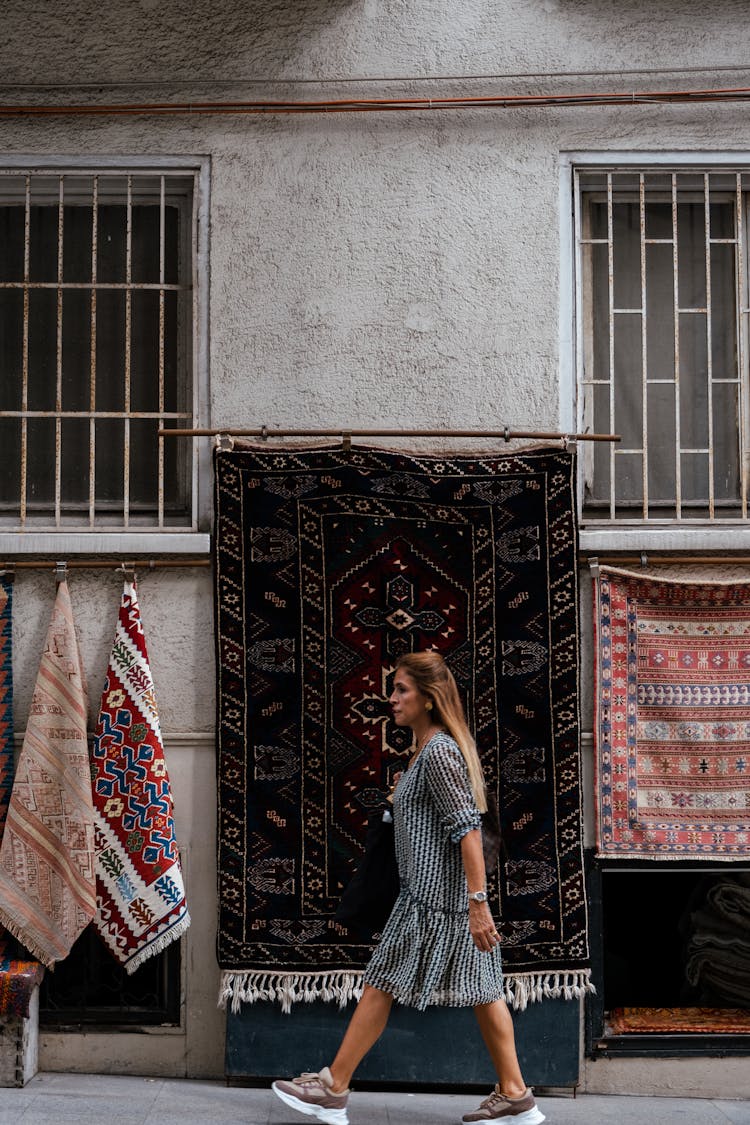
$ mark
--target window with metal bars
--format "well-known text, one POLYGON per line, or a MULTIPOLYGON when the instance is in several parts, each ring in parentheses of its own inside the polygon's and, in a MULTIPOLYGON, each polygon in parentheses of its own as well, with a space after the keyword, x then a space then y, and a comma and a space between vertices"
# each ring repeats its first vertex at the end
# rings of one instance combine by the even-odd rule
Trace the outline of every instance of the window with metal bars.
POLYGON ((747 518, 747 384, 748 284, 747 237, 750 172, 739 170, 631 170, 614 168, 576 171, 577 349, 579 404, 582 425, 594 431, 620 433, 622 443, 583 450, 583 519, 587 523, 735 524, 747 518))
POLYGON ((193 528, 193 462, 188 443, 159 438, 159 428, 193 424, 193 339, 194 175, 180 171, 0 169, 0 529, 73 531, 193 528))
POLYGON ((93 925, 89 925, 77 941, 66 959, 56 965, 55 972, 45 974, 40 991, 40 1024, 47 1029, 81 1028, 94 1026, 127 1028, 134 1026, 178 1026, 180 1021, 180 991, 181 941, 172 942, 164 951, 150 958, 130 974, 114 959, 93 925))

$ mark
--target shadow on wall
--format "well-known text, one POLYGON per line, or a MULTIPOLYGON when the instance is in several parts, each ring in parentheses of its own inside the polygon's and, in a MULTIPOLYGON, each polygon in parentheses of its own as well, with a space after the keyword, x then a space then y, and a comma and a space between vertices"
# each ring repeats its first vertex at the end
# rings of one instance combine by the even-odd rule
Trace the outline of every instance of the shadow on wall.
POLYGON ((528 72, 643 71, 686 66, 747 65, 743 36, 745 0, 716 0, 712 5, 692 6, 688 16, 683 0, 661 0, 656 6, 633 0, 533 0, 521 5, 509 0, 466 0, 460 5, 441 0, 429 5, 405 4, 399 0, 216 0, 211 4, 189 4, 182 0, 115 0, 107 5, 71 0, 65 5, 31 4, 18 0, 3 3, 3 35, 0 44, 0 66, 6 86, 84 87, 101 84, 105 91, 113 86, 210 88, 217 99, 225 83, 227 100, 239 79, 248 86, 266 80, 373 74, 494 74, 528 72))
POLYGON ((81 85, 93 82, 148 85, 167 81, 188 83, 295 75, 299 68, 300 46, 304 41, 306 52, 319 36, 325 36, 340 13, 362 5, 362 0, 267 0, 219 0, 209 5, 186 4, 183 0, 119 0, 107 5, 94 5, 88 0, 72 0, 67 6, 27 4, 14 0, 3 6, 3 35, 0 44, 0 65, 5 85, 81 85))

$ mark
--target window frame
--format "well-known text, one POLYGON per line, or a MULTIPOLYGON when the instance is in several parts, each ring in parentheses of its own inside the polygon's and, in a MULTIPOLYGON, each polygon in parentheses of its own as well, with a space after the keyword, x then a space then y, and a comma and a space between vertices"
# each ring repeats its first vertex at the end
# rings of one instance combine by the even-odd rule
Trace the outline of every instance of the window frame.
MULTIPOLYGON (((560 430, 577 433, 583 425, 583 399, 578 382, 580 364, 583 353, 582 279, 577 264, 576 231, 579 219, 575 180, 576 172, 615 171, 626 173, 676 171, 682 173, 722 172, 740 170, 750 172, 750 151, 645 151, 641 150, 587 151, 574 150, 560 153, 559 208, 561 226, 560 261, 561 292, 560 297, 560 430)), ((620 524, 601 522, 587 524, 583 517, 583 474, 580 470, 578 484, 578 506, 580 521, 580 547, 588 553, 636 549, 641 552, 687 550, 728 550, 747 549, 750 532, 750 523, 739 519, 732 523, 692 524, 688 520, 668 522, 655 526, 651 522, 635 521, 620 524)), ((750 398, 750 388, 745 387, 745 402, 750 398)), ((748 260, 741 264, 747 278, 748 260)), ((740 465, 740 472, 747 472, 747 465, 740 465)))
MULTIPOLYGON (((36 175, 92 174, 158 176, 168 171, 193 178, 193 217, 190 235, 192 300, 192 395, 193 427, 208 427, 210 412, 209 385, 209 330, 208 307, 209 279, 210 158, 190 155, 180 156, 107 155, 77 156, 14 154, 0 157, 3 172, 36 175)), ((99 528, 79 529, 0 530, 0 558, 10 559, 27 555, 50 555, 64 559, 79 554, 111 554, 129 556, 155 554, 209 554, 210 498, 210 444, 194 437, 191 462, 191 526, 159 529, 142 528, 127 530, 99 528)), ((186 438, 172 440, 191 441, 186 438)))
MULTIPOLYGON (((750 1052, 747 1035, 705 1032, 699 1033, 611 1033, 607 1030, 605 1016, 606 997, 604 983, 605 959, 604 932, 604 908, 605 886, 610 875, 622 872, 639 872, 646 877, 657 877, 679 872, 698 872, 702 875, 714 874, 729 865, 715 864, 696 865, 696 860, 675 860, 666 865, 667 871, 657 870, 652 860, 630 861, 614 858, 606 860, 596 857, 594 848, 586 848, 584 852, 591 945, 592 974, 597 983, 597 993, 587 994, 584 1001, 584 1019, 583 1032, 585 1057, 592 1060, 607 1058, 671 1059, 733 1057, 747 1057, 750 1052)), ((731 870, 748 871, 747 865, 741 864, 731 870)))

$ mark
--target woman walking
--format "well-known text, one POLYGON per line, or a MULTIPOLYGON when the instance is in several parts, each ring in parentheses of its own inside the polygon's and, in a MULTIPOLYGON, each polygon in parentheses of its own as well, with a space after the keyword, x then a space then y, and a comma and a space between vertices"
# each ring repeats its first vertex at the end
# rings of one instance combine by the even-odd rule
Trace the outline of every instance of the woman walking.
POLYGON ((346 1125, 350 1080, 360 1062, 385 1029, 393 1001, 422 1010, 430 1004, 473 1008, 499 1081, 476 1111, 464 1115, 463 1122, 490 1121, 515 1125, 537 1125, 545 1119, 523 1079, 516 1054, 512 1019, 502 996, 502 970, 498 935, 487 901, 480 814, 486 810, 485 785, 475 743, 469 731, 453 674, 438 653, 429 652, 405 655, 396 667, 391 703, 396 724, 413 729, 415 751, 393 794, 394 831, 401 889, 379 943, 364 972, 364 990, 333 1062, 318 1072, 308 1072, 295 1079, 274 1081, 272 1089, 287 1105, 331 1125, 346 1125))

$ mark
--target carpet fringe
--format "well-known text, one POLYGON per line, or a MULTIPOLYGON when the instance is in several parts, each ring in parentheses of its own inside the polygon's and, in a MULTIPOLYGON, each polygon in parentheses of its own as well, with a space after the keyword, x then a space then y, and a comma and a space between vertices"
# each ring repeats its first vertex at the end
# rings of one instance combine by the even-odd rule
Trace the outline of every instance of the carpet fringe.
POLYGON ((529 1003, 540 1002, 546 999, 579 999, 587 993, 595 993, 596 989, 591 980, 591 971, 587 970, 514 974, 504 976, 504 997, 507 1003, 513 1010, 522 1011, 526 1009, 529 1003))
POLYGON ((157 938, 149 943, 144 949, 140 951, 124 965, 126 972, 130 975, 152 956, 159 954, 165 950, 172 942, 180 938, 187 930, 192 922, 187 909, 182 918, 157 938))
POLYGON ((282 1012, 288 1014, 294 1002, 336 1001, 341 1009, 352 999, 358 1000, 362 992, 363 972, 296 973, 241 972, 224 971, 221 976, 219 995, 219 1007, 226 1007, 227 1002, 231 1000, 231 1010, 235 1013, 239 1012, 242 1002, 277 1001, 281 1003, 282 1012))
POLYGON ((43 949, 41 945, 36 942, 34 938, 12 914, 0 906, 0 926, 4 927, 24 948, 32 957, 40 962, 47 968, 53 971, 56 961, 51 955, 49 949, 43 949))
MULTIPOLYGON (((225 1008, 229 1002, 233 1013, 238 1013, 243 1002, 252 1003, 263 1001, 280 1002, 282 1011, 288 1015, 294 1002, 336 1001, 341 1009, 350 1001, 360 997, 362 990, 362 972, 304 973, 284 973, 225 971, 221 974, 218 1007, 225 1008)), ((564 972, 548 972, 508 975, 504 977, 504 998, 510 1007, 518 1011, 524 1011, 529 1003, 561 998, 568 1000, 577 999, 596 991, 591 979, 590 969, 564 972)))

